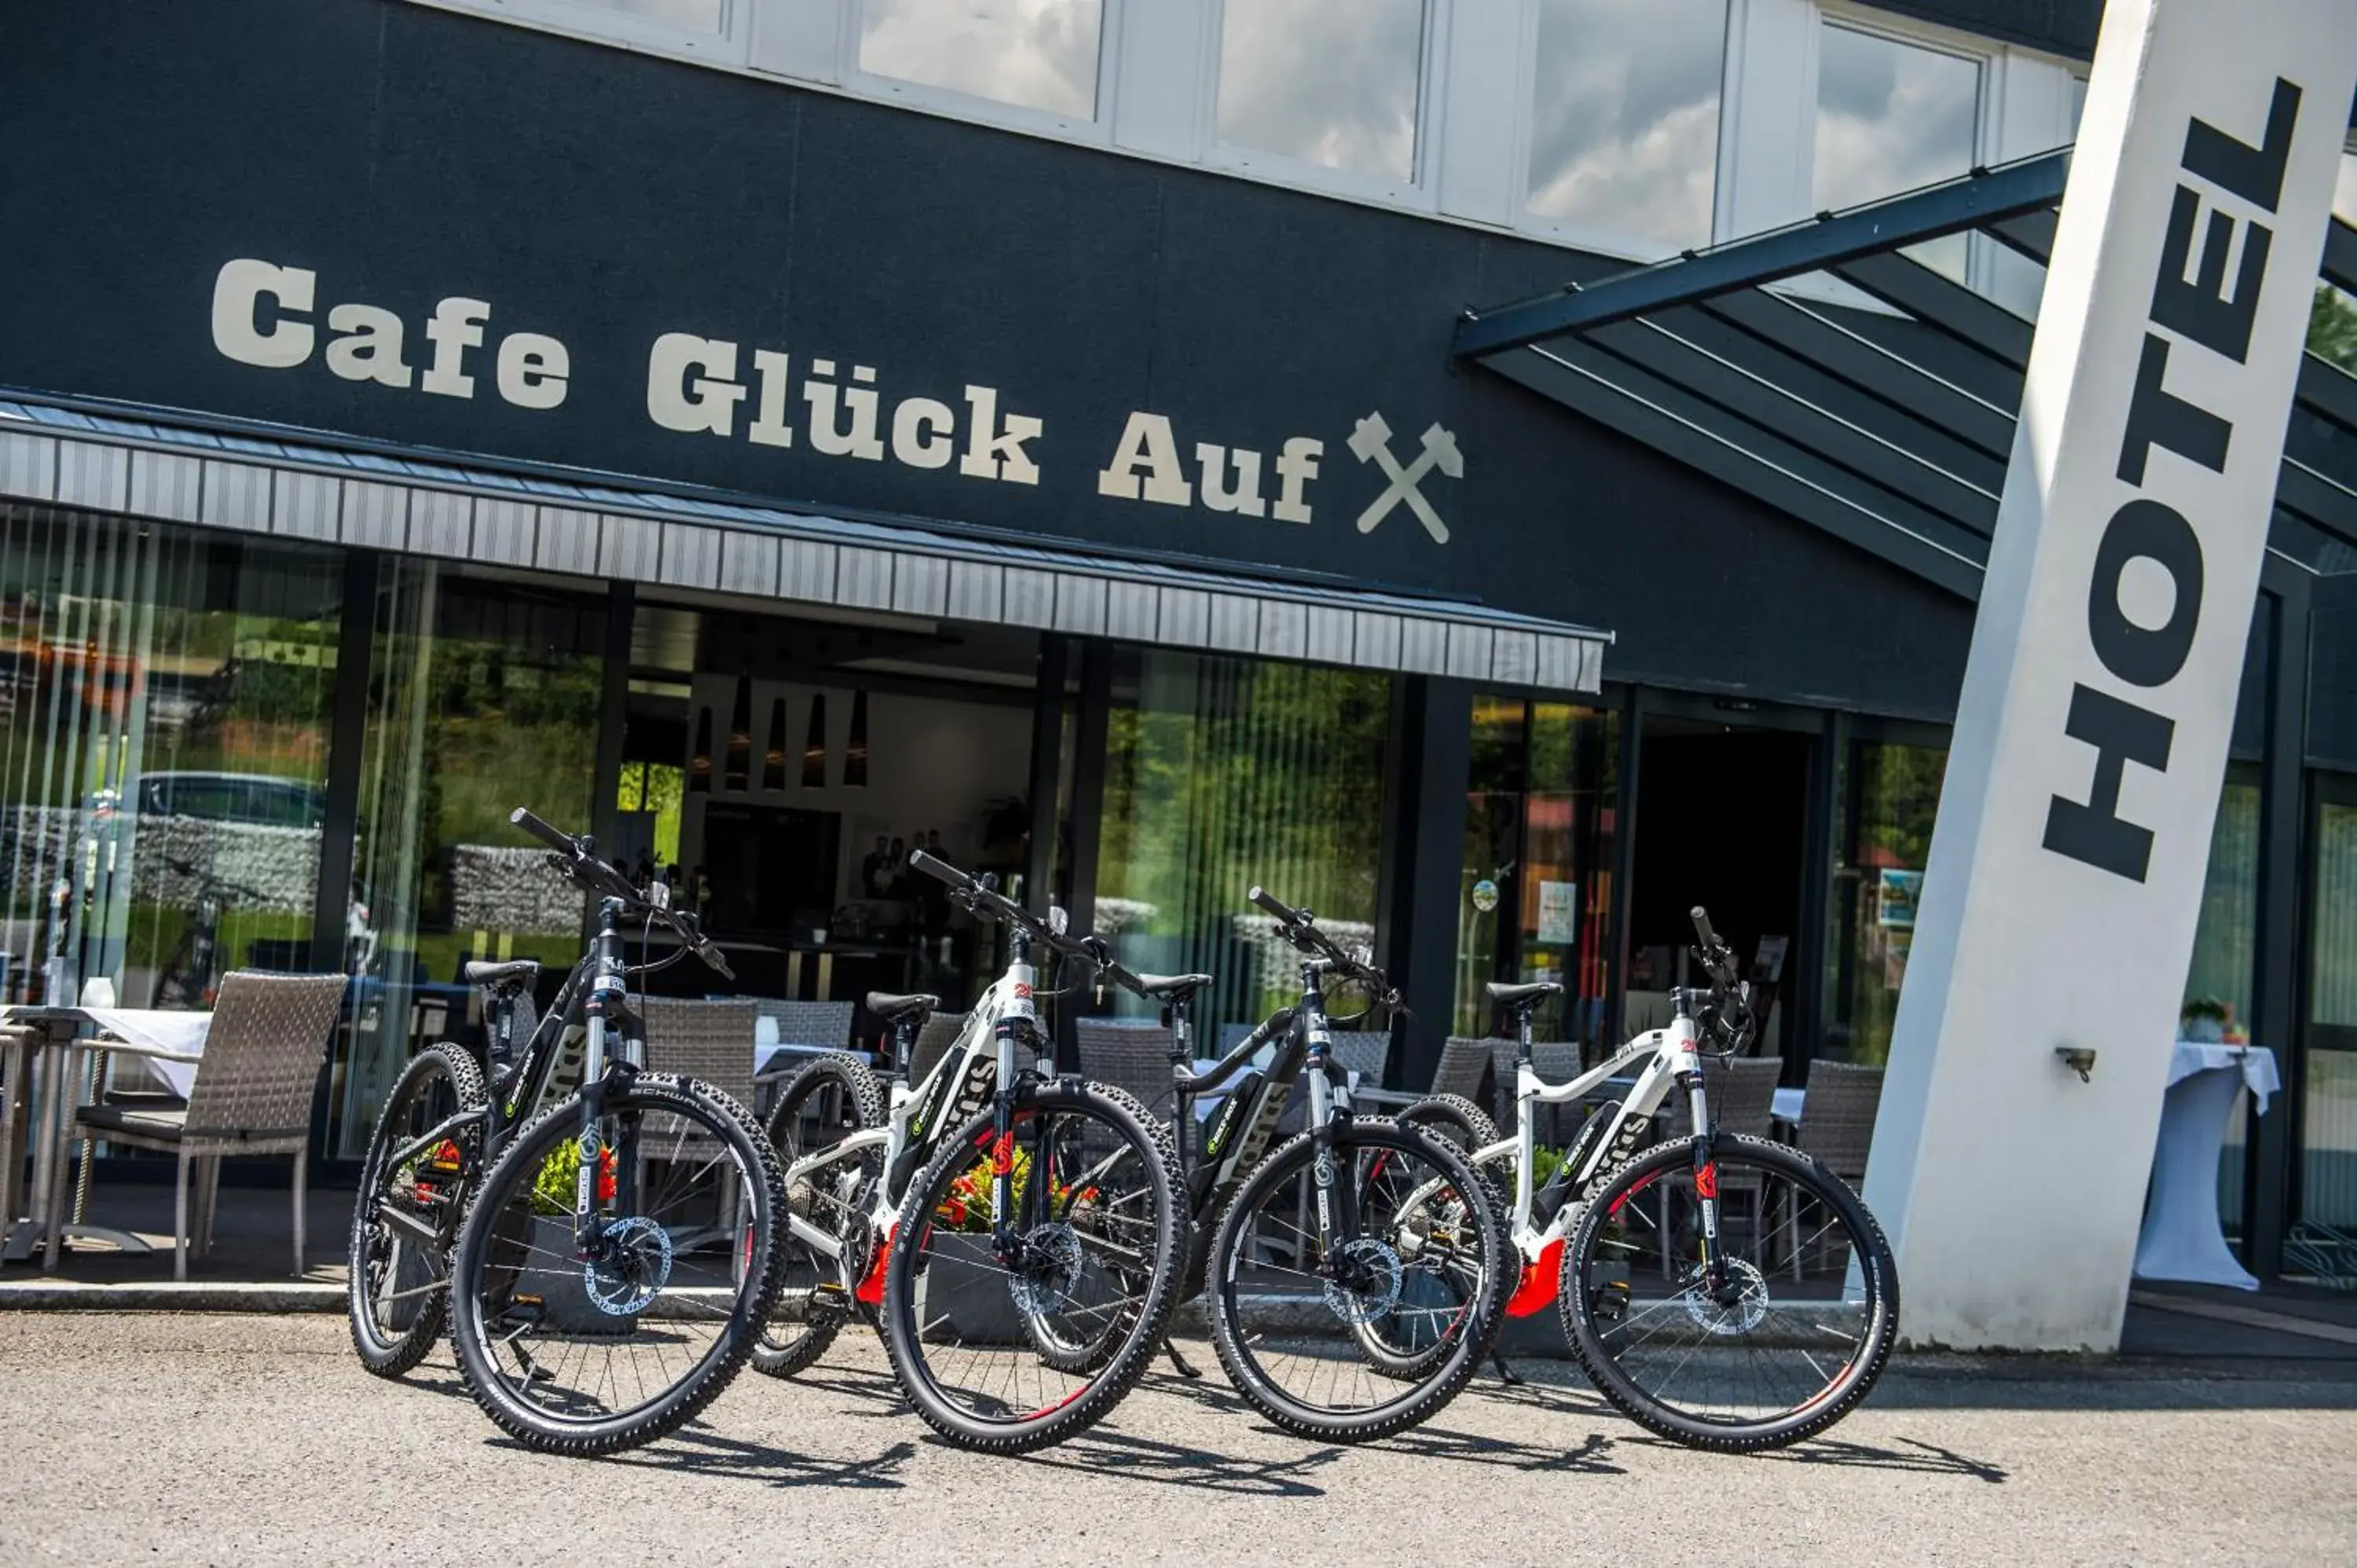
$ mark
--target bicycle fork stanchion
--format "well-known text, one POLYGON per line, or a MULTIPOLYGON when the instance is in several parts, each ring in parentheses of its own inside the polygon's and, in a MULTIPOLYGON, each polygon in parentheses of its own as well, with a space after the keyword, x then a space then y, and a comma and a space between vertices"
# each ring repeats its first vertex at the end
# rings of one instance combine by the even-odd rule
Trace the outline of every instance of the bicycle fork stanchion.
MULTIPOLYGON (((1013 1273, 1024 1265, 1022 1239, 1010 1219, 1015 1205, 1013 1112, 1017 1085, 1017 1036, 1036 1023, 1036 972, 1028 961, 1029 939, 1018 926, 1009 933, 1008 1000, 995 1026, 998 1061, 991 1151, 994 1247, 999 1262, 1013 1273)), ((1039 1151, 1031 1162, 1033 1175, 1039 1175, 1044 1151, 1039 1151)))
MULTIPOLYGON (((1166 1006, 1166 1019, 1170 1028, 1169 1060, 1173 1081, 1171 1095, 1172 1126, 1181 1200, 1191 1208, 1192 1195, 1189 1176, 1191 1167, 1188 1152, 1189 1117, 1185 1113, 1186 1101, 1180 1087, 1191 1079, 1191 993, 1168 997, 1166 1006)), ((1189 1380, 1200 1380, 1201 1373, 1178 1349, 1173 1339, 1166 1333, 1162 1348, 1178 1376, 1189 1380)))
POLYGON ((1357 1233, 1356 1197, 1350 1184, 1341 1180, 1336 1152, 1338 1120, 1347 1121, 1351 1112, 1346 1080, 1338 1080, 1330 1052, 1330 1037, 1321 985, 1329 964, 1325 960, 1310 960, 1302 964, 1303 998, 1297 1018, 1308 1047, 1307 1069, 1314 1154, 1312 1166, 1317 1214, 1317 1234, 1324 1255, 1320 1273, 1340 1289, 1349 1290, 1361 1264, 1348 1257, 1337 1239, 1353 1236, 1357 1233))

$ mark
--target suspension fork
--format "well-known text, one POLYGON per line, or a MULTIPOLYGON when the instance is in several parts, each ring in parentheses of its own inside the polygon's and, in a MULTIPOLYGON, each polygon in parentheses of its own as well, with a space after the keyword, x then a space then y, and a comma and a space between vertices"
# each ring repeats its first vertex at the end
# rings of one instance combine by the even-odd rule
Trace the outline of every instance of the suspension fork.
MULTIPOLYGON (((1035 970, 1028 958, 1029 937, 1018 928, 1010 933, 1010 952, 1006 975, 1006 1000, 994 1028, 997 1058, 997 1086, 993 1101, 993 1126, 990 1152, 992 1179, 994 1250, 1001 1263, 1011 1268, 1021 1263, 1022 1237, 1014 1220, 1015 1202, 1013 1117, 1017 1090, 1016 1051, 1019 1040, 1036 1031, 1035 970)), ((1036 1173, 1041 1162, 1036 1152, 1031 1164, 1036 1173)))
POLYGON ((1698 1062, 1692 1062, 1677 1074, 1677 1086, 1688 1095, 1692 1126, 1695 1129, 1692 1150, 1693 1176, 1700 1226, 1701 1262, 1706 1286, 1715 1292, 1724 1287, 1727 1277, 1725 1261, 1718 1244, 1719 1201, 1716 1154, 1717 1129, 1708 1117, 1704 1078, 1698 1062))
POLYGON ((595 1257, 603 1242, 605 1205, 618 1198, 622 1169, 629 1163, 608 1143, 606 1106, 609 1034, 625 1014, 627 1003, 622 945, 615 925, 621 904, 609 898, 600 905, 597 932, 593 939, 593 983, 585 1005, 586 1058, 578 1097, 581 1108, 576 1146, 579 1157, 575 1208, 576 1252, 584 1259, 595 1257), (603 1178, 609 1160, 617 1174, 616 1185, 609 1188, 603 1178))
POLYGON ((1312 1138, 1316 1220, 1322 1261, 1320 1272, 1329 1278, 1341 1278, 1341 1242, 1357 1233, 1357 1195, 1351 1184, 1341 1177, 1341 1133, 1352 1116, 1346 1078, 1339 1072, 1330 1054, 1330 1036, 1319 980, 1327 965, 1320 960, 1303 964, 1304 995, 1295 1026, 1304 1031, 1312 1138))

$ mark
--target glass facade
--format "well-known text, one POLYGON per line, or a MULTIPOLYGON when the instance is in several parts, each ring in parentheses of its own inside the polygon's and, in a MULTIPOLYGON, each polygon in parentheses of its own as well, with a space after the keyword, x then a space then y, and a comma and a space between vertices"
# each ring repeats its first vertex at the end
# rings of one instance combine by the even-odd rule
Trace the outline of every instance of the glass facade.
POLYGON ((1093 909, 1097 930, 1117 939, 1125 963, 1152 972, 1211 972, 1218 984, 1196 1016, 1202 1026, 1255 1022, 1299 993, 1291 953, 1245 895, 1256 884, 1289 904, 1313 909, 1320 925, 1347 945, 1374 939, 1384 784, 1388 772, 1393 679, 1379 674, 1139 650, 1122 651, 1109 717, 1093 909))
POLYGON ((0 636, 8 671, 0 703, 0 877, 5 877, 5 998, 74 1000, 93 981, 128 1007, 203 1008, 229 969, 310 969, 342 585, 336 554, 167 526, 0 508, 0 636))
POLYGON ((984 99, 1086 121, 1095 117, 1103 23, 1103 0, 860 0, 858 64, 865 72, 951 90, 984 99))
POLYGON ((1360 0, 1346 7, 1315 0, 1253 0, 1222 9, 1216 123, 1218 140, 1229 145, 1400 183, 1415 179, 1426 23, 1426 0, 1360 0))
POLYGON ((2357 1250, 2351 1234, 2357 1231, 2357 786, 2344 776, 2319 804, 2314 820, 2311 963, 2308 1012, 2308 1037, 2299 1098, 2302 1116, 2298 1215, 2303 1227, 2320 1241, 2338 1234, 2338 1266, 2343 1273, 2357 1273, 2357 1250))
POLYGON ((1537 26, 1528 201, 1532 213, 1668 251, 1706 244, 1711 238, 1727 29, 1727 0, 1542 0, 1537 26))
POLYGON ((1494 1008, 1483 988, 1491 981, 1557 981, 1566 986, 1565 997, 1534 1015, 1533 1037, 1602 1045, 1610 1016, 1620 721, 1612 712, 1560 703, 1486 696, 1475 700, 1464 851, 1457 907, 1458 932, 1452 1034, 1479 1036, 1495 1032, 1494 1008))
POLYGON ((1945 746, 1863 740, 1852 742, 1841 775, 1841 830, 1835 836, 1831 914, 1835 928, 1828 950, 1832 995, 1823 1055, 1873 1066, 1887 1061, 1947 757, 1945 746))
MULTIPOLYGON (((1971 59, 1828 23, 1822 31, 1813 168, 1813 204, 1819 210, 1849 207, 1963 175, 1976 163, 1982 66, 1971 59)), ((1955 279, 1964 279, 1967 256, 1966 236, 1957 235, 1910 248, 1907 253, 1955 279)))

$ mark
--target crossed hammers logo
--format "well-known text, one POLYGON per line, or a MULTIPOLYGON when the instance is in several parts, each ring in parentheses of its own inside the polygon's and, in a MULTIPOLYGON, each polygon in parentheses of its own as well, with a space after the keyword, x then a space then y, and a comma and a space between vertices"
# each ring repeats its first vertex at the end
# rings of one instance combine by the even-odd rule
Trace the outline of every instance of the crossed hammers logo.
POLYGON ((1389 449, 1393 431, 1379 411, 1359 420, 1347 445, 1361 463, 1373 462, 1390 479, 1387 488, 1358 516, 1358 532, 1369 533, 1399 505, 1406 504, 1436 542, 1446 543, 1450 536, 1447 524, 1418 490, 1419 483, 1435 467, 1449 478, 1462 478, 1464 462, 1452 433, 1435 423, 1422 435, 1422 452, 1403 467, 1389 449))

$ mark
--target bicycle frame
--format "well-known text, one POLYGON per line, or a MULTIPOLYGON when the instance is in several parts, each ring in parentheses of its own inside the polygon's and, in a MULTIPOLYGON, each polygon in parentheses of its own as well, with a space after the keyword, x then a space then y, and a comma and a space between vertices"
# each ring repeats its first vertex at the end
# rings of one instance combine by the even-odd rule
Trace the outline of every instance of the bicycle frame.
MULTIPOLYGON (((1010 934, 1011 956, 1007 969, 978 999, 952 1045, 916 1085, 897 1073, 890 1081, 886 1124, 851 1133, 833 1145, 791 1162, 785 1175, 789 1188, 830 1167, 880 1149, 885 1174, 868 1212, 872 1236, 888 1241, 906 1187, 933 1155, 940 1138, 1017 1081, 1017 1044, 1028 1048, 1036 1062, 1040 1041, 1032 996, 1037 978, 1020 929, 1010 934)), ((840 1265, 845 1253, 843 1241, 789 1209, 786 1219, 795 1238, 840 1265)), ((856 1298, 871 1305, 880 1302, 886 1251, 878 1246, 866 1278, 855 1283, 856 1298)), ((1015 1211, 1008 1191, 994 1194, 1000 1217, 1015 1211)), ((1004 1187, 1009 1172, 995 1170, 995 1181, 1004 1187)))
MULTIPOLYGON (((1557 1292, 1562 1248, 1578 1214, 1581 1199, 1598 1178, 1633 1154, 1662 1104, 1674 1089, 1687 1092, 1695 1128, 1710 1128, 1700 1058, 1700 1033, 1685 991, 1673 993, 1675 1011, 1670 1026, 1635 1036, 1606 1061, 1559 1085, 1544 1084, 1531 1064, 1528 1009, 1520 1014, 1520 1044, 1515 1069, 1516 1126, 1513 1134, 1471 1153, 1477 1168, 1511 1156, 1516 1167, 1509 1229, 1511 1240, 1524 1262, 1522 1279, 1506 1307, 1509 1316, 1529 1316, 1552 1304, 1557 1292), (1640 1060, 1645 1063, 1627 1096, 1598 1112, 1607 1117, 1578 1167, 1556 1177, 1568 1197, 1542 1225, 1537 1223, 1534 1172, 1538 1106, 1574 1102, 1640 1060)), ((1706 1247, 1716 1251, 1717 1202, 1706 1198, 1703 1229, 1706 1247)), ((1707 1138, 1697 1159, 1707 1160, 1707 1138)))

